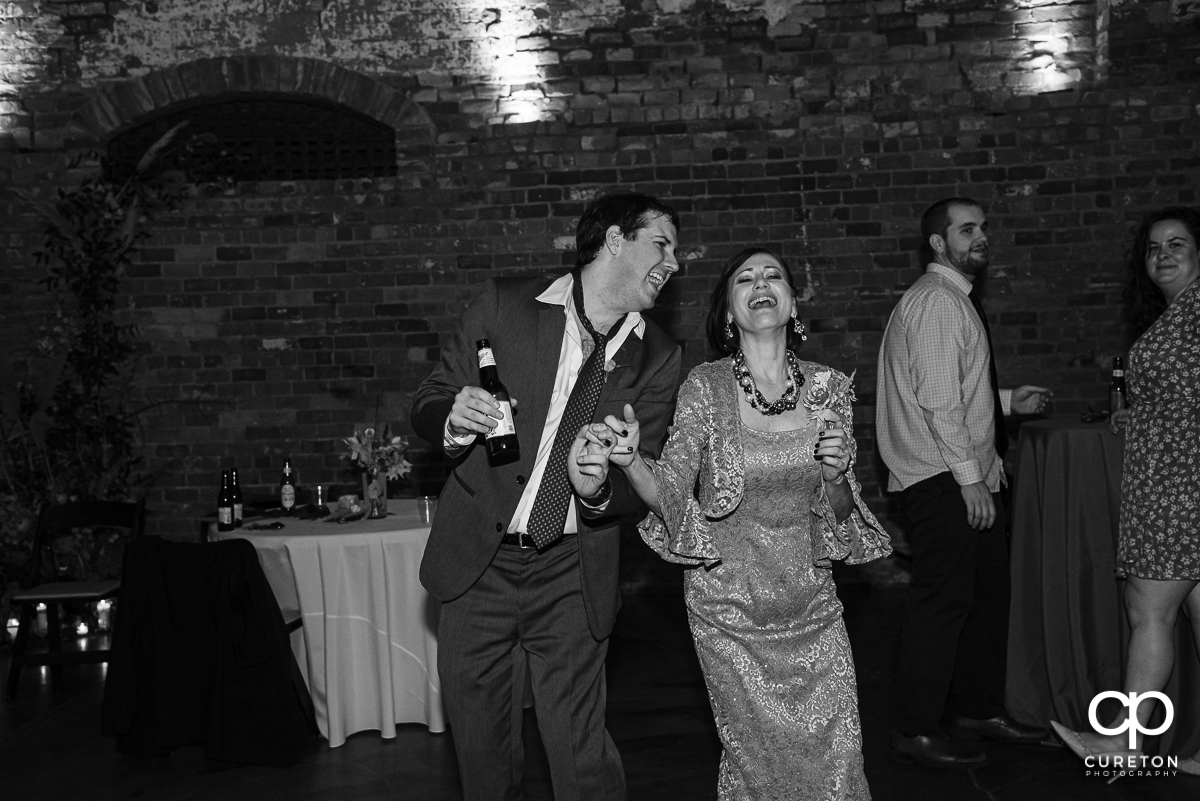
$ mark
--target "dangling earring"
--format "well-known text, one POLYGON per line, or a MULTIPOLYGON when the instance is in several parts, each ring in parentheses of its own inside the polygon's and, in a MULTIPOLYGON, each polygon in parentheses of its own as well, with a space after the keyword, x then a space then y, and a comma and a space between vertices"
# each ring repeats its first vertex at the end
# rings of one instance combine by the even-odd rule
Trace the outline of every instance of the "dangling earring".
POLYGON ((730 321, 728 319, 725 328, 725 337, 726 341, 733 341, 733 333, 730 321))
POLYGON ((807 337, 805 333, 805 326, 799 318, 797 312, 793 311, 793 328, 795 333, 799 336, 802 341, 806 341, 807 337))

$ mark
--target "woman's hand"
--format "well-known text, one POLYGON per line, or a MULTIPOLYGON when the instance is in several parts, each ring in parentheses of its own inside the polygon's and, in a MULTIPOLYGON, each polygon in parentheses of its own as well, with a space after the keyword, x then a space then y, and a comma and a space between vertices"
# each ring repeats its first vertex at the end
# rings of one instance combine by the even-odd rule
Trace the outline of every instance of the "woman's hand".
MULTIPOLYGON (((843 483, 845 474, 849 468, 849 459, 848 436, 842 428, 838 427, 824 429, 819 432, 819 439, 814 451, 814 459, 821 463, 822 476, 825 481, 835 484, 843 483)), ((832 424, 840 423, 840 419, 832 424)))
POLYGON ((613 415, 608 415, 605 419, 604 424, 611 436, 615 438, 610 457, 612 463, 623 468, 628 468, 635 459, 640 443, 640 427, 633 408, 630 404, 625 404, 623 412, 623 419, 619 419, 613 415))
POLYGON ((568 477, 574 490, 581 498, 589 499, 598 495, 608 477, 610 458, 615 442, 613 435, 604 424, 590 424, 582 427, 573 442, 567 458, 568 477))
POLYGON ((1128 424, 1129 409, 1118 409, 1110 415, 1108 423, 1109 427, 1111 433, 1116 434, 1122 433, 1128 424))

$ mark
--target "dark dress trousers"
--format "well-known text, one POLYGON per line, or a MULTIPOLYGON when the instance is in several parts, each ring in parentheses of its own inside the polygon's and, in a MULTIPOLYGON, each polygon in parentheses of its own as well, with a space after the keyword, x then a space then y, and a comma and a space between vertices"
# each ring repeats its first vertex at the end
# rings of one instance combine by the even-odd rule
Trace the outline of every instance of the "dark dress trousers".
MULTIPOLYGON (((619 518, 645 514, 645 509, 617 470, 611 472, 613 495, 604 517, 588 521, 576 513, 578 536, 569 536, 542 552, 500 544, 531 474, 548 412, 567 320, 562 306, 536 301, 551 279, 541 278, 488 281, 443 349, 440 364, 418 390, 412 410, 412 427, 426 440, 440 449, 454 397, 463 386, 479 384, 476 341, 489 339, 501 378, 519 404, 514 419, 521 450, 520 460, 506 465, 490 465, 481 438, 467 448, 443 489, 421 568, 421 582, 443 605, 439 629, 439 667, 466 799, 507 798, 519 792, 523 766, 520 744, 520 691, 528 664, 539 727, 548 753, 556 798, 623 798, 624 784, 619 758, 604 728, 604 657, 619 605, 617 582, 619 518)), ((647 319, 641 339, 632 330, 615 356, 592 419, 600 422, 609 414, 621 417, 625 403, 633 404, 640 423, 642 450, 657 457, 673 411, 681 361, 679 347, 647 319)))

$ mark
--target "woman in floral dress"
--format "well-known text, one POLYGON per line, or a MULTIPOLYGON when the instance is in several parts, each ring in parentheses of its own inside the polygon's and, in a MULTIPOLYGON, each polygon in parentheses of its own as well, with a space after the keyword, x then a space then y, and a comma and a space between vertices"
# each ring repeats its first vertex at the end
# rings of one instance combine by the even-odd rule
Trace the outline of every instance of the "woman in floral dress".
MULTIPOLYGON (((1127 578, 1125 599, 1131 630, 1125 673, 1125 692, 1163 691, 1174 664, 1174 629, 1181 605, 1187 607, 1198 657, 1200 653, 1200 280, 1200 213, 1186 207, 1168 207, 1146 217, 1138 228, 1129 264, 1131 293, 1141 335, 1130 350, 1127 374, 1130 409, 1114 414, 1110 424, 1114 431, 1126 430, 1117 562, 1119 572, 1127 578)), ((1089 732, 1075 733, 1054 724, 1066 743, 1080 756, 1128 750, 1128 734, 1107 737, 1089 732)), ((1178 770, 1200 775, 1200 755, 1180 758, 1178 770)), ((1156 703, 1146 702, 1137 707, 1141 724, 1147 728, 1156 703)))
POLYGON ((889 537, 863 503, 852 470, 857 451, 850 433, 852 392, 849 378, 823 365, 798 359, 792 350, 803 332, 790 273, 784 262, 765 248, 749 248, 728 261, 713 294, 708 327, 710 343, 730 356, 695 368, 681 387, 674 423, 659 461, 646 463, 637 453, 637 423, 627 406, 626 419, 581 432, 577 454, 590 436, 590 454, 579 455, 577 472, 593 469, 593 480, 600 481, 609 462, 619 465, 652 512, 641 525, 642 538, 665 559, 696 566, 686 573, 685 596, 689 621, 723 747, 718 788, 719 799, 777 799, 791 801, 871 798, 864 774, 853 659, 830 569, 831 559, 862 563, 890 553, 889 537))

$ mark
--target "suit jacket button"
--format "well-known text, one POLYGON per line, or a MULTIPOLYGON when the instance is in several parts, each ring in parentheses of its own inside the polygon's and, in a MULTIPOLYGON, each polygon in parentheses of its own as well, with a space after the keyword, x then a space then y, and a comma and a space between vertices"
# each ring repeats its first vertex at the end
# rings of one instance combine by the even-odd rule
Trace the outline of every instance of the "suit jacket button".
POLYGON ((502 532, 503 530, 503 526, 499 521, 496 525, 496 531, 498 532, 502 532))
POLYGON ((519 486, 524 484, 526 479, 523 475, 518 475, 516 478, 516 482, 519 486))

